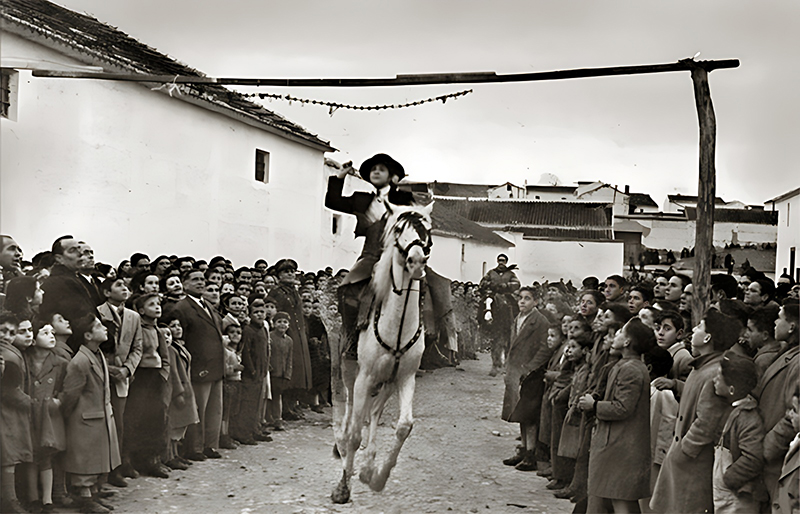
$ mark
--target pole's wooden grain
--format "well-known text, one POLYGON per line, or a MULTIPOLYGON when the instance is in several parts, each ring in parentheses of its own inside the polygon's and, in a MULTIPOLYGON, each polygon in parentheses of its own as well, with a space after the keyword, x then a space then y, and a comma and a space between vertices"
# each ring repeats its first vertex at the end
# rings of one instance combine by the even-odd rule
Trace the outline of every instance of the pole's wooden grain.
POLYGON ((713 235, 716 181, 715 173, 716 120, 711 97, 707 70, 699 63, 691 69, 699 126, 699 171, 695 250, 695 264, 693 281, 694 287, 692 302, 692 321, 695 326, 700 322, 710 303, 710 282, 713 248, 713 235))

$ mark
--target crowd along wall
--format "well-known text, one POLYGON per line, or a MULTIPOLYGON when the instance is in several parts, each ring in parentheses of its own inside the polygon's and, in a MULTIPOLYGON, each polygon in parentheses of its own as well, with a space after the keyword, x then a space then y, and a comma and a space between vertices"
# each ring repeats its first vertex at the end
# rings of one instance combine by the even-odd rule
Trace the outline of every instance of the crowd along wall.
MULTIPOLYGON (((2 232, 13 235, 29 256, 48 248, 56 237, 68 233, 93 245, 98 260, 115 264, 135 251, 209 257, 222 252, 237 264, 251 264, 261 256, 270 262, 291 255, 307 270, 323 267, 333 260, 334 243, 328 236, 330 217, 322 211, 325 183, 322 151, 158 92, 141 84, 101 81, 35 78, 27 71, 20 71, 15 121, 2 119, 0 223, 2 232), (255 149, 269 152, 268 183, 255 181, 255 149)), ((48 48, 7 33, 2 33, 3 55, 75 66, 84 64, 48 48)))

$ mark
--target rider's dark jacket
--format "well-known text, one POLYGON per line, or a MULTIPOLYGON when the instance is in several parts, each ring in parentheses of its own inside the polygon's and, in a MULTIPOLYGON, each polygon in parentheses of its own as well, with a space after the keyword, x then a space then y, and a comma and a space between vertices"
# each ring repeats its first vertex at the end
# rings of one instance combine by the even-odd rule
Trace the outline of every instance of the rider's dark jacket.
MULTIPOLYGON (((364 247, 357 261, 341 284, 356 283, 370 278, 374 265, 380 257, 381 251, 381 239, 386 220, 385 218, 372 222, 367 218, 367 211, 378 193, 356 192, 349 196, 342 196, 344 180, 335 176, 330 176, 328 182, 328 187, 325 199, 325 206, 339 212, 355 215, 357 220, 355 231, 355 237, 365 237, 364 247)), ((388 202, 395 205, 411 205, 414 199, 413 193, 400 190, 391 183, 387 198, 388 202)))
POLYGON ((486 289, 490 287, 495 293, 511 293, 519 289, 520 283, 512 269, 503 265, 500 265, 489 271, 482 279, 480 283, 481 288, 486 289))

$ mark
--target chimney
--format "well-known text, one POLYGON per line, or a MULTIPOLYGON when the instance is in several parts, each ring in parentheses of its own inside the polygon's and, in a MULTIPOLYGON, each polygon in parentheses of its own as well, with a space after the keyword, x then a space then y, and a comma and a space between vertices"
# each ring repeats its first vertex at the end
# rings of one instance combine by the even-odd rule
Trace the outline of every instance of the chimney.
POLYGON ((624 193, 626 194, 630 194, 630 187, 629 185, 625 185, 624 189, 624 193))

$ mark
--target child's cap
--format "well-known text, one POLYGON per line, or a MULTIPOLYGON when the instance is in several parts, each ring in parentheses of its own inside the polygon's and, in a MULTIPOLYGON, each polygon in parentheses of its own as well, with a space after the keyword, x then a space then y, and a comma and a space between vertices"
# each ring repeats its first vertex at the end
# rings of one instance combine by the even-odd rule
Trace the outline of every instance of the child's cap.
POLYGON ((239 320, 230 316, 226 316, 222 321, 222 330, 225 334, 227 330, 230 326, 234 326, 241 327, 239 320))
POLYGON ((273 318, 273 322, 276 322, 282 319, 286 319, 284 320, 290 321, 290 317, 288 313, 287 313, 283 311, 276 313, 274 317, 273 318))
POLYGON ((275 307, 277 307, 276 301, 271 297, 267 297, 263 299, 265 307, 266 306, 271 305, 275 307))
POLYGON ((736 393, 744 395, 749 394, 756 386, 758 382, 758 376, 755 364, 750 358, 739 355, 728 350, 724 355, 721 361, 721 369, 722 375, 728 385, 734 386, 736 393))

